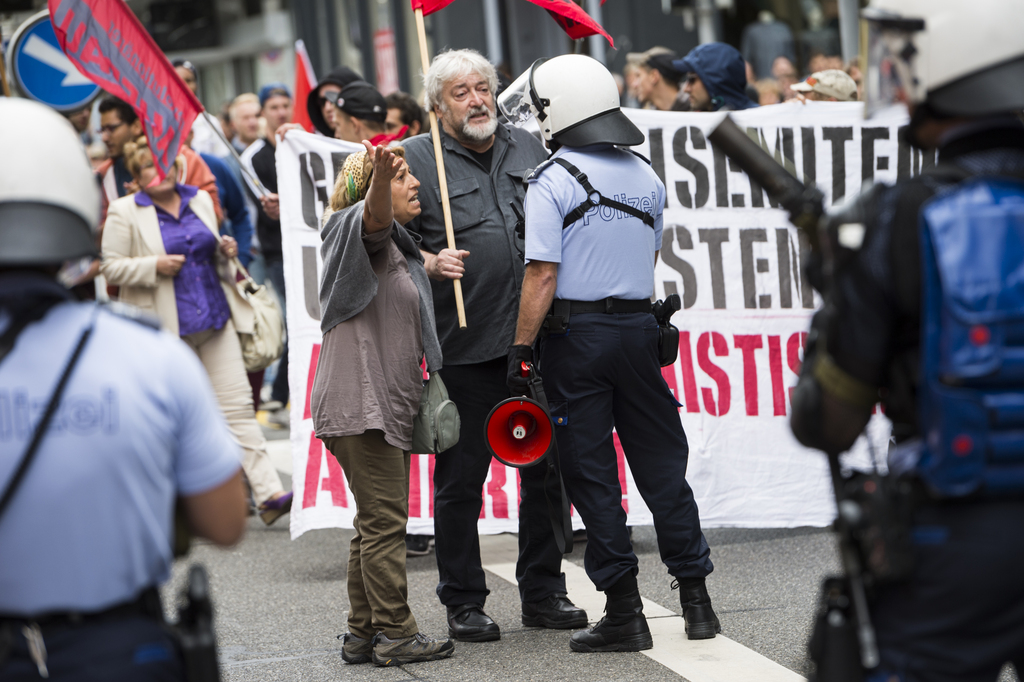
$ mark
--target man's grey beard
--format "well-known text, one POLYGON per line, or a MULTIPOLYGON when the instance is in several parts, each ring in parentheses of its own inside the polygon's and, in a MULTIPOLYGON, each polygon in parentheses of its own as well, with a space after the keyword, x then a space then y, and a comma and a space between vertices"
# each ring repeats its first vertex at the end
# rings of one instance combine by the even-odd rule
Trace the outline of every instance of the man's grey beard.
POLYGON ((473 143, 481 143, 487 141, 494 135, 497 125, 497 121, 495 112, 485 106, 472 109, 468 111, 465 119, 459 122, 459 126, 453 126, 460 141, 467 141, 473 143), (469 122, 469 118, 482 113, 486 113, 490 116, 489 121, 481 126, 472 126, 469 122))

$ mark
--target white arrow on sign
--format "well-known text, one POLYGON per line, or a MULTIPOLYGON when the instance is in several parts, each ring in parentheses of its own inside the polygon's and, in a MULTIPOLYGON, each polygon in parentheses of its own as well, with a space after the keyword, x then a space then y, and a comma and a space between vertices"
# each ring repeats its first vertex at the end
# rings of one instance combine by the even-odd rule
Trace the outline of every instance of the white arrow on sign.
POLYGON ((92 84, 90 80, 78 71, 63 52, 48 42, 32 34, 27 41, 23 53, 65 74, 61 85, 65 87, 92 84))

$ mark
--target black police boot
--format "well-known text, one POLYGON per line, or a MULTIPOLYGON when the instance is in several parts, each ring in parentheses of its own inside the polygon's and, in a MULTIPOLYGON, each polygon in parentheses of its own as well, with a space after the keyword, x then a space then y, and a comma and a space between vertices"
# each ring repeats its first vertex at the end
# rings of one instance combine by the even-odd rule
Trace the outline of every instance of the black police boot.
POLYGON ((610 589, 606 591, 607 600, 605 610, 606 615, 592 628, 575 632, 570 638, 570 649, 579 652, 640 651, 653 648, 653 639, 642 611, 643 607, 635 575, 627 574, 610 589))
POLYGON ((707 590, 704 577, 691 579, 676 579, 672 584, 672 589, 679 588, 681 605, 685 622, 685 630, 689 640, 714 638, 716 634, 721 632, 721 625, 712 607, 710 597, 707 590))
POLYGON ((448 636, 459 641, 472 642, 482 642, 500 640, 500 628, 483 610, 481 604, 470 603, 453 606, 447 606, 448 636))
POLYGON ((570 629, 587 627, 588 619, 585 610, 573 604, 565 594, 557 594, 548 597, 538 602, 522 602, 522 625, 533 627, 542 627, 554 629, 570 629))

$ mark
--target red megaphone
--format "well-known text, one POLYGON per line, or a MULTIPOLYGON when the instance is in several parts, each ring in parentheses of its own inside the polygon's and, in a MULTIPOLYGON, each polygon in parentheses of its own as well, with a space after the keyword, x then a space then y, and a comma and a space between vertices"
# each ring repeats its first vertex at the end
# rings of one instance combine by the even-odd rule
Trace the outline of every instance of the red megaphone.
POLYGON ((540 462, 551 449, 553 437, 553 432, 550 418, 541 405, 532 399, 524 397, 515 397, 503 401, 493 408, 485 423, 485 441, 491 454, 502 463, 517 468, 527 467, 540 462))

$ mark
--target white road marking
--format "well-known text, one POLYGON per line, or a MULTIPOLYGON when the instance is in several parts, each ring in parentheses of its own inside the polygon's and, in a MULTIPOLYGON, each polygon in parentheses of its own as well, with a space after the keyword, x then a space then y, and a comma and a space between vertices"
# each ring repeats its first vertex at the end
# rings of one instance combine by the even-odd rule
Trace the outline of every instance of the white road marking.
MULTIPOLYGON (((710 640, 687 640, 683 619, 672 611, 644 598, 644 610, 654 641, 654 649, 641 652, 691 682, 736 682, 744 680, 756 680, 760 682, 804 682, 806 678, 720 634, 710 640)), ((484 568, 512 584, 516 584, 515 569, 517 546, 515 537, 511 535, 481 536, 481 554, 485 559, 484 568)), ((586 610, 591 621, 597 621, 604 610, 605 596, 594 588, 584 569, 571 562, 563 561, 562 568, 565 573, 568 596, 577 605, 586 610)))

